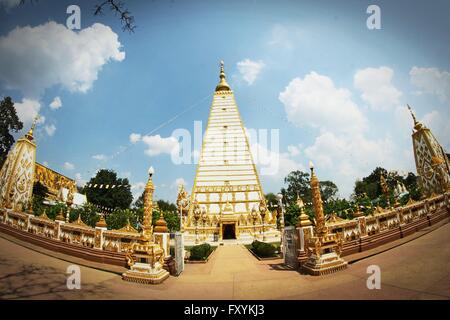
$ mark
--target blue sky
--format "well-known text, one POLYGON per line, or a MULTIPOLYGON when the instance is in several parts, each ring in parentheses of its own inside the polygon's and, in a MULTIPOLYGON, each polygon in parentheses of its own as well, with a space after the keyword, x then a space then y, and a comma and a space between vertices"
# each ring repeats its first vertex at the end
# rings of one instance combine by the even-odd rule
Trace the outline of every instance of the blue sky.
POLYGON ((122 32, 119 20, 107 10, 103 16, 92 16, 94 1, 46 1, 15 7, 15 0, 0 0, 0 95, 13 97, 27 126, 37 111, 44 117, 36 132, 38 161, 83 183, 100 168, 111 168, 130 180, 135 194, 141 193, 149 165, 155 166, 156 197, 173 201, 177 193, 176 180, 183 179, 190 190, 194 179, 195 164, 174 165, 170 154, 175 142, 170 137, 174 130, 183 128, 193 132, 194 121, 202 121, 205 128, 213 91, 218 81, 219 61, 223 58, 228 81, 234 92, 246 128, 279 130, 279 150, 266 149, 262 141, 253 141, 254 150, 279 163, 277 174, 261 176, 264 192, 277 192, 283 184, 283 178, 290 170, 307 168, 310 159, 315 163, 320 178, 335 181, 342 196, 350 195, 355 180, 368 174, 377 166, 403 171, 415 170, 411 141, 411 119, 404 106, 408 102, 420 118, 429 126, 446 149, 450 149, 449 103, 450 97, 450 21, 447 17, 450 7, 447 1, 344 1, 124 1, 136 19, 136 33, 122 32), (72 3, 81 7, 81 30, 65 30, 66 9, 72 3), (372 3, 381 8, 381 30, 368 30, 366 9, 372 3), (156 130, 159 126, 186 110, 180 117, 156 130), (61 102, 50 106, 57 96, 61 102), (130 142, 131 133, 136 139, 130 142))

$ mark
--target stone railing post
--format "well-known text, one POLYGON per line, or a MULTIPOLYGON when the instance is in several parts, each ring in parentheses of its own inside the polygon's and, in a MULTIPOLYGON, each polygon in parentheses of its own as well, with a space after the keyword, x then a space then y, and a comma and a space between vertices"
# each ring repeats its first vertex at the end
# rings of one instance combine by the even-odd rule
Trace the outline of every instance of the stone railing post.
POLYGON ((99 249, 103 249, 104 239, 104 234, 103 234, 107 229, 107 227, 97 226, 95 227, 94 244, 94 248, 99 249))
POLYGON ((396 209, 397 213, 397 219, 399 223, 399 225, 404 224, 403 208, 401 207, 400 207, 396 209))
POLYGON ((311 226, 301 226, 296 228, 298 233, 298 254, 297 254, 300 266, 302 262, 307 260, 307 242, 309 238, 313 235, 313 227, 311 226))
POLYGON ((423 204, 424 210, 425 208, 425 212, 428 216, 429 212, 429 208, 430 210, 429 205, 429 200, 427 199, 425 199, 423 204))
POLYGON ((444 203, 447 209, 448 208, 450 207, 450 203, 449 194, 447 191, 445 194, 444 192, 444 203))
POLYGON ((26 217, 24 231, 27 231, 28 233, 31 223, 30 218, 33 216, 30 214, 26 214, 26 217))
POLYGON ((155 242, 159 244, 164 251, 164 255, 165 257, 169 257, 170 255, 170 233, 161 232, 157 232, 155 233, 154 234, 155 242))
POLYGON ((57 240, 61 241, 61 226, 65 223, 64 218, 65 217, 57 216, 55 220, 56 228, 54 238, 57 240))
POLYGON ((366 217, 364 216, 357 218, 358 223, 359 235, 360 233, 360 238, 363 237, 367 236, 367 230, 366 217))

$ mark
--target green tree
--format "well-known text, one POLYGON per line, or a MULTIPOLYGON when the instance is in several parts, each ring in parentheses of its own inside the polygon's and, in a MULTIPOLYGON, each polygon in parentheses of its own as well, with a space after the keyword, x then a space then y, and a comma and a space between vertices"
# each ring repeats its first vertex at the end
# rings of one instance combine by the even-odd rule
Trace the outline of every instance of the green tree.
MULTIPOLYGON (((171 233, 172 232, 179 231, 180 223, 179 216, 176 211, 162 211, 164 215, 164 219, 167 223, 167 227, 171 233)), ((160 218, 160 212, 157 211, 153 213, 153 225, 155 225, 157 220, 160 218)))
POLYGON ((91 227, 95 227, 95 224, 99 221, 100 217, 97 212, 97 209, 93 206, 88 203, 81 207, 73 208, 70 211, 69 217, 69 221, 72 222, 78 219, 79 215, 80 216, 82 221, 87 225, 91 227))
POLYGON ((95 177, 91 178, 88 184, 96 185, 98 186, 95 188, 84 187, 84 191, 89 202, 97 205, 115 209, 116 208, 124 209, 129 208, 133 198, 132 196, 131 189, 128 179, 118 178, 116 173, 112 170, 103 169, 98 171, 95 177), (105 185, 116 185, 116 188, 105 188, 105 185), (103 189, 98 187, 103 184, 103 189))
POLYGON ((16 110, 12 101, 11 97, 5 97, 0 103, 0 169, 2 166, 6 159, 8 153, 15 141, 13 135, 12 137, 11 132, 16 132, 20 131, 23 127, 23 123, 19 119, 17 115, 16 110))
POLYGON ((311 200, 310 177, 311 176, 307 173, 298 170, 296 171, 291 171, 288 175, 284 180, 285 184, 287 184, 287 188, 282 188, 283 199, 286 203, 290 203, 294 204, 297 198, 297 193, 301 196, 304 202, 310 202, 311 200))
MULTIPOLYGON (((354 192, 356 196, 360 196, 365 193, 371 199, 376 199, 382 195, 382 191, 380 183, 380 179, 381 175, 387 177, 388 173, 386 169, 380 167, 376 167, 369 176, 365 177, 361 180, 357 180, 355 184, 354 192)), ((388 183, 389 186, 389 180, 388 183)))
POLYGON ((117 209, 112 213, 107 216, 106 217, 106 222, 109 230, 110 229, 117 229, 115 230, 122 228, 127 225, 128 221, 129 221, 131 225, 135 228, 139 230, 140 220, 136 210, 124 209, 117 209))
POLYGON ((167 201, 161 200, 157 200, 157 202, 159 209, 166 213, 167 212, 177 211, 177 209, 176 205, 167 201))
MULTIPOLYGON (((297 199, 297 194, 301 196, 304 202, 310 203, 312 201, 310 183, 310 174, 298 170, 290 172, 284 181, 287 185, 287 189, 282 189, 281 191, 284 197, 283 201, 294 204, 297 199)), ((331 181, 320 181, 322 201, 326 202, 337 196, 338 190, 337 186, 331 181)))
POLYGON ((136 208, 143 208, 144 204, 144 191, 135 201, 133 204, 133 207, 136 208))
POLYGON ((43 212, 47 207, 43 203, 48 193, 48 188, 39 182, 37 182, 33 184, 32 199, 33 213, 36 215, 41 215, 43 212))
POLYGON ((271 207, 278 204, 277 196, 273 193, 269 193, 265 195, 266 200, 267 204, 271 207))
MULTIPOLYGON (((314 212, 312 208, 312 199, 310 183, 310 175, 311 174, 296 170, 298 171, 291 171, 285 179, 285 184, 287 184, 287 188, 282 188, 281 192, 283 195, 283 203, 288 204, 285 208, 285 225, 296 225, 300 210, 296 204, 297 194, 301 197, 305 205, 304 209, 306 214, 312 219, 314 215, 314 212)), ((331 204, 335 206, 338 204, 333 204, 337 195, 338 191, 336 184, 331 181, 320 181, 321 191, 321 196, 324 203, 324 212, 332 212, 332 207, 326 208, 331 204)))

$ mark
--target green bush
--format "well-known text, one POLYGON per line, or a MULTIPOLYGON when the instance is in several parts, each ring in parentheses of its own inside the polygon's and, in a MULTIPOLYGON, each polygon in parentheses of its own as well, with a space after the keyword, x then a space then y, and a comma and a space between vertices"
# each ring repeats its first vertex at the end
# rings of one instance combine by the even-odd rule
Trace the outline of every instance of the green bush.
POLYGON ((207 259, 207 258, 213 250, 211 246, 207 243, 203 243, 203 244, 195 246, 193 246, 190 250, 190 255, 189 259, 199 261, 199 260, 203 261, 207 259))
POLYGON ((271 244, 262 242, 256 240, 252 242, 251 249, 257 256, 258 256, 262 258, 273 257, 277 256, 276 255, 276 247, 271 244))

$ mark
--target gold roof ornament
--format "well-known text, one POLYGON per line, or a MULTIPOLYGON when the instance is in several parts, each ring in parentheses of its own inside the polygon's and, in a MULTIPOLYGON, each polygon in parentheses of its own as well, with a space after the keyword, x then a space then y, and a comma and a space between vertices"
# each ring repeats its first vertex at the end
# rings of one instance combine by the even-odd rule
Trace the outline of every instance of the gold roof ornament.
POLYGON ((216 87, 215 91, 231 91, 231 89, 229 85, 226 80, 226 76, 224 70, 224 63, 222 60, 220 63, 220 81, 218 85, 216 87))
POLYGON ((106 220, 105 220, 103 215, 102 214, 99 220, 96 224, 96 227, 103 228, 107 228, 107 225, 106 220))
POLYGON ((123 227, 117 230, 118 231, 122 232, 135 233, 140 233, 132 226, 131 225, 129 218, 127 220, 127 224, 123 227))
POLYGON ((326 223, 331 225, 334 224, 336 224, 345 221, 345 219, 340 218, 342 217, 337 216, 336 212, 332 212, 327 218, 326 223))
POLYGON ((65 221, 65 219, 64 215, 63 208, 60 208, 60 210, 58 214, 55 219, 57 221, 65 221))
POLYGON ((46 211, 46 209, 44 209, 43 213, 38 217, 45 220, 52 220, 47 216, 46 211))
POLYGON ((304 203, 298 193, 297 194, 297 198, 296 203, 300 210, 300 214, 299 218, 298 223, 297 225, 300 227, 304 227, 311 226, 312 224, 308 215, 305 214, 304 207, 304 203))
POLYGON ((166 233, 168 232, 167 223, 164 218, 164 215, 162 211, 161 211, 159 219, 156 221, 154 230, 152 231, 156 232, 161 233, 166 233))
POLYGON ((84 223, 81 218, 81 214, 79 214, 77 220, 71 223, 72 224, 87 228, 89 228, 89 226, 84 223))

